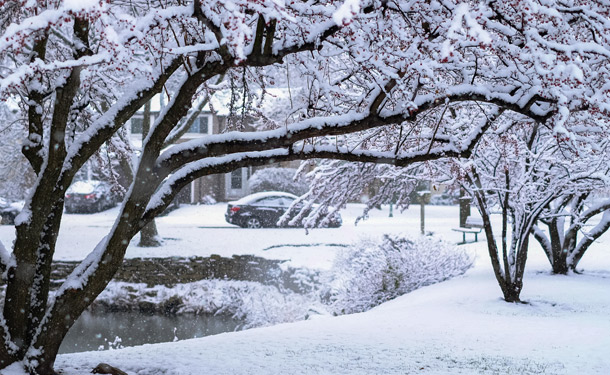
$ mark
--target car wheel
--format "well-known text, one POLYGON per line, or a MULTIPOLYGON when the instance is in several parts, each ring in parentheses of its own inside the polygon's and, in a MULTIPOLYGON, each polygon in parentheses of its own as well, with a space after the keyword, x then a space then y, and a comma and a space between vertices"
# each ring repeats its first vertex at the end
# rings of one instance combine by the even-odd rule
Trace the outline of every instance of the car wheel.
POLYGON ((88 207, 88 212, 91 213, 95 213, 100 212, 103 208, 102 201, 99 201, 94 204, 93 204, 88 207))
POLYGON ((246 224, 246 228, 261 228, 262 226, 262 224, 260 220, 256 217, 251 217, 247 219, 246 224))

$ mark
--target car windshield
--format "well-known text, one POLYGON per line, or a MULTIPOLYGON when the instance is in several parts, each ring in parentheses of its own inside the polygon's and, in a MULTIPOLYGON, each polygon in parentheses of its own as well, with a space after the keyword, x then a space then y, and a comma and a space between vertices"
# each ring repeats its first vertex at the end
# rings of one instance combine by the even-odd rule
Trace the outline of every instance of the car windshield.
POLYGON ((68 194, 89 194, 94 192, 96 188, 100 185, 100 181, 93 181, 89 180, 91 181, 78 181, 73 183, 67 191, 68 194))

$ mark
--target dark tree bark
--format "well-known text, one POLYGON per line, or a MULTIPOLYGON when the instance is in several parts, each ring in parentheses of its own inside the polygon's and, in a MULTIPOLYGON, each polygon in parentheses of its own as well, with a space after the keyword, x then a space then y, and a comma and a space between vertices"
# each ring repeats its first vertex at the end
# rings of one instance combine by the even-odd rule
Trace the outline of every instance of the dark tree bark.
POLYGON ((140 234, 140 240, 137 246, 144 247, 159 247, 162 243, 159 236, 155 220, 152 220, 141 229, 140 234))
MULTIPOLYGON (((205 52, 197 52, 197 58, 190 62, 189 74, 179 85, 172 102, 157 121, 143 149, 129 189, 113 228, 90 255, 77 267, 58 290, 54 299, 48 304, 50 265, 54 252, 62 216, 64 195, 76 173, 133 115, 136 111, 162 90, 168 79, 184 66, 183 56, 178 56, 164 65, 163 69, 150 85, 138 85, 128 99, 115 102, 106 111, 112 116, 100 116, 94 133, 83 135, 83 141, 72 145, 74 152, 68 153, 66 147, 66 128, 71 118, 80 84, 81 66, 65 67, 66 79, 60 80, 53 93, 39 93, 34 89, 30 90, 29 133, 34 141, 24 147, 23 151, 38 176, 39 181, 24 210, 29 213, 27 219, 16 223, 17 234, 12 253, 13 262, 3 253, 2 268, 7 270, 7 287, 3 312, 5 320, 0 327, 0 369, 18 361, 22 362, 30 374, 39 375, 54 374, 53 366, 62 340, 75 321, 110 281, 122 262, 129 241, 170 203, 163 201, 147 212, 147 205, 171 169, 163 169, 164 175, 156 165, 162 149, 171 132, 186 115, 198 90, 203 83, 239 65, 263 66, 279 62, 288 54, 317 49, 319 42, 339 29, 331 24, 328 30, 323 30, 321 39, 262 54, 258 53, 238 62, 229 54, 223 44, 217 51, 223 59, 207 61, 205 52), (44 100, 53 99, 49 124, 50 141, 45 149, 43 141, 43 120, 40 115, 44 100)), ((75 17, 74 34, 79 40, 74 46, 74 61, 90 53, 87 22, 75 17)), ((235 169, 235 164, 225 163, 220 166, 195 170, 199 174, 204 175, 235 169)), ((33 58, 43 58, 47 47, 46 38, 42 36, 32 48, 36 53, 33 58)), ((266 157, 259 160, 243 158, 246 162, 268 164, 271 158, 266 157)), ((222 153, 239 152, 240 146, 227 145, 222 153)), ((192 173, 179 182, 186 184, 197 176, 192 173)), ((38 87, 37 76, 32 76, 31 81, 32 87, 38 87)), ((171 200, 178 190, 170 191, 168 195, 171 200)), ((267 32, 266 37, 274 39, 273 33, 267 32)), ((291 154, 292 161, 300 158, 291 154)))
MULTIPOLYGON (((140 232, 140 240, 137 246, 144 247, 156 247, 161 246, 162 242, 160 239, 155 219, 154 219, 144 226, 140 232)), ((151 125, 151 103, 150 101, 145 104, 143 112, 142 131, 142 141, 144 142, 149 133, 151 125)))

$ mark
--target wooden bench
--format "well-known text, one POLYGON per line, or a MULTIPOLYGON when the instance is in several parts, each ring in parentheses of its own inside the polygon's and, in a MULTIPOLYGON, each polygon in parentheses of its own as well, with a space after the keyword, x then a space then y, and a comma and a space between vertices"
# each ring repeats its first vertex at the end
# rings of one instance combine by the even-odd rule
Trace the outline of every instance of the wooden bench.
POLYGON ((474 234, 475 238, 474 242, 478 242, 478 235, 481 231, 484 226, 482 220, 478 218, 474 218, 470 216, 466 218, 465 226, 457 228, 452 228, 453 231, 461 232, 463 236, 463 241, 457 245, 469 243, 466 241, 466 233, 470 233, 474 234))

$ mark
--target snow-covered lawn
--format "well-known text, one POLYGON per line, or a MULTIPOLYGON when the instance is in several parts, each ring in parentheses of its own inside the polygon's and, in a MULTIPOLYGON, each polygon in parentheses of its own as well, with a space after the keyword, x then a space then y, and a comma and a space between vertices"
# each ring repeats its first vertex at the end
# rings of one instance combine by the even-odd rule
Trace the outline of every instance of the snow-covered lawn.
POLYGON ((312 320, 165 344, 148 345, 113 351, 64 355, 59 357, 58 367, 67 370, 66 375, 84 373, 102 360, 135 374, 398 374, 610 374, 610 275, 563 277, 529 274, 524 295, 531 305, 508 304, 498 299, 499 291, 485 265, 481 264, 461 278, 423 288, 365 313, 336 317, 322 317, 312 320))
MULTIPOLYGON (((466 245, 477 254, 476 266, 461 277, 417 290, 364 313, 337 317, 317 316, 311 320, 164 344, 147 345, 110 351, 59 355, 56 367, 68 375, 87 373, 100 362, 107 362, 132 374, 216 374, 565 374, 610 374, 610 237, 607 233, 581 261, 585 275, 550 276, 548 262, 536 244, 532 243, 522 298, 530 304, 507 304, 500 299, 501 293, 492 273, 484 242, 466 245)), ((340 246, 293 247, 287 246, 264 250, 273 245, 350 243, 363 235, 373 236, 391 232, 417 233, 419 229, 419 206, 389 219, 387 209, 372 212, 371 219, 353 227, 353 219, 362 206, 351 206, 343 212, 344 224, 343 228, 314 230, 307 236, 303 229, 232 229, 223 221, 224 205, 184 207, 157 221, 161 235, 170 238, 162 248, 146 249, 129 246, 128 257, 250 254, 290 260, 293 266, 328 268, 340 246)), ((108 228, 114 211, 93 215, 66 215, 64 233, 59 242, 58 259, 79 259, 108 228)), ((461 240, 461 234, 450 230, 457 225, 457 207, 440 207, 428 206, 426 228, 454 242, 461 240)), ((10 228, 5 226, 0 229, 0 238, 4 243, 12 241, 10 228)))
MULTIPOLYGON (((362 214, 363 205, 354 204, 341 211, 344 225, 340 228, 317 229, 307 232, 301 228, 282 228, 244 229, 227 223, 224 219, 227 203, 218 204, 194 206, 186 205, 164 217, 157 218, 160 237, 165 238, 164 246, 155 248, 141 248, 136 246, 139 240, 139 235, 134 238, 128 249, 126 257, 209 256, 215 254, 229 257, 234 254, 250 254, 275 259, 289 259, 294 267, 329 268, 336 252, 340 247, 324 245, 341 244, 349 244, 364 236, 378 236, 384 233, 408 232, 416 234, 420 232, 419 205, 400 213, 395 209, 393 218, 388 217, 388 208, 370 210, 370 218, 354 226, 355 218, 362 214), (277 245, 309 245, 298 247, 277 245)), ((62 260, 81 260, 109 230, 118 212, 118 206, 102 213, 92 214, 64 214, 61 230, 54 259, 62 260)), ((458 206, 426 206, 426 230, 443 234, 446 239, 453 242, 461 241, 461 234, 449 229, 458 226, 458 206)), ((0 239, 7 247, 14 240, 14 227, 0 225, 0 239)))

